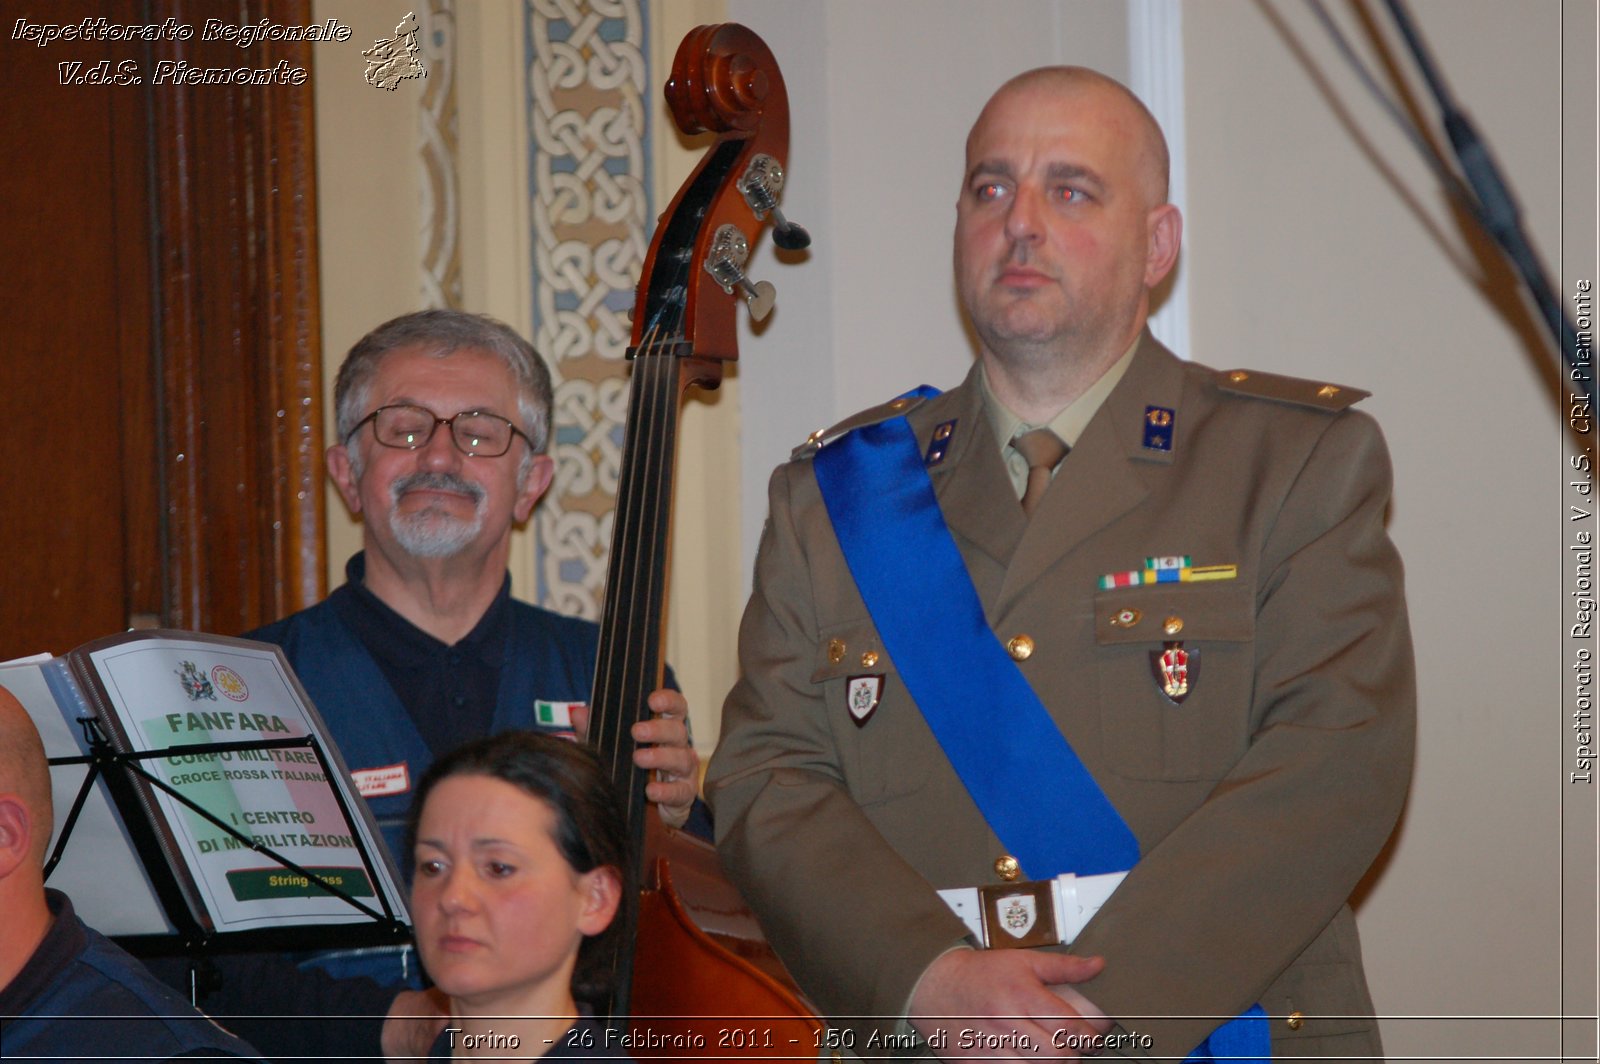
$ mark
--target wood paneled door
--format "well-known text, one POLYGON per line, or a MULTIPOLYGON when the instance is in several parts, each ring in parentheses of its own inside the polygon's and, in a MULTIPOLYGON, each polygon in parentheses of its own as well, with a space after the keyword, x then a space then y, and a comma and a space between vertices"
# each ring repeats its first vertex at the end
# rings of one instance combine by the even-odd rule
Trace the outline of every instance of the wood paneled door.
POLYGON ((189 25, 197 32, 187 40, 56 40, 46 44, 19 38, 9 16, 0 51, 0 269, 6 288, 0 322, 0 438, 9 457, 0 476, 0 660, 35 651, 57 652, 130 626, 167 626, 233 634, 313 602, 323 593, 322 431, 311 85, 184 84, 156 76, 162 61, 205 67, 311 66, 309 44, 203 42, 199 31, 208 17, 308 24, 310 2, 165 3, 107 0, 101 3, 41 4, 26 13, 33 24, 102 18, 117 26, 189 25))

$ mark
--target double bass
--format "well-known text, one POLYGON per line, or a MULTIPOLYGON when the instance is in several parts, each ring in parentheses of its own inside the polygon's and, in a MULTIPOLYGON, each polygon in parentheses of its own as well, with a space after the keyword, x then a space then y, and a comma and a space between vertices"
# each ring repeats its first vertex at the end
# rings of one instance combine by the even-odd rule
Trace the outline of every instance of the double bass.
POLYGON ((787 95, 775 59, 761 38, 741 25, 721 24, 693 29, 679 47, 665 92, 675 122, 687 134, 712 133, 714 141, 662 216, 645 263, 633 317, 631 387, 591 709, 590 738, 619 785, 643 886, 631 954, 615 958, 612 1016, 631 1016, 631 1038, 621 1047, 635 1057, 814 1056, 823 1027, 758 933, 756 922, 733 887, 723 879, 712 847, 666 826, 644 805, 644 773, 634 765, 631 725, 647 714, 646 695, 662 685, 672 496, 679 409, 689 387, 715 388, 737 354, 736 313, 741 300, 758 320, 770 313, 775 295, 771 284, 751 282, 743 273, 749 250, 763 226, 773 225, 776 245, 797 250, 810 242, 804 230, 786 219, 777 205, 788 145, 787 95))

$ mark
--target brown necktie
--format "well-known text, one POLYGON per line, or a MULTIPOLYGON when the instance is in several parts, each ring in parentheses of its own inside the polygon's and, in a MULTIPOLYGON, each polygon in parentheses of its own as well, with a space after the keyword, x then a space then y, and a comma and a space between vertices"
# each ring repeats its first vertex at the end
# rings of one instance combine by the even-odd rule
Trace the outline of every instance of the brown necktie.
POLYGON ((1068 447, 1054 432, 1046 427, 1015 436, 1010 444, 1028 462, 1028 474, 1024 493, 1021 498, 1022 510, 1029 515, 1050 484, 1052 472, 1069 451, 1068 447))

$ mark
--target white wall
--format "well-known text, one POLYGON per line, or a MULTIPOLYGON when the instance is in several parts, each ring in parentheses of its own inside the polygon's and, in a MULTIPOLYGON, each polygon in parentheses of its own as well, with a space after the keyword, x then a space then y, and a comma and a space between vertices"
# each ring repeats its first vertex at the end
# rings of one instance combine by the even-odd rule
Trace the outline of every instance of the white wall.
MULTIPOLYGON (((418 80, 403 82, 393 91, 377 90, 363 83, 366 62, 360 52, 389 34, 410 9, 395 0, 318 0, 313 12, 318 20, 336 17, 353 29, 350 41, 320 42, 311 49, 314 75, 325 410, 328 443, 335 430, 332 400, 334 374, 351 346, 376 324, 418 308, 422 229, 417 220, 421 166, 418 158, 416 106, 423 88, 418 80)), ((345 561, 360 548, 360 532, 331 483, 326 485, 328 526, 328 573, 330 589, 344 582, 345 561)))
MULTIPOLYGON (((1188 246, 1195 358, 1219 366, 1246 364, 1353 384, 1375 392, 1362 406, 1382 422, 1394 456, 1396 487, 1390 528, 1405 560, 1422 699, 1413 793, 1390 859, 1359 912, 1379 1009, 1397 1016, 1560 1013, 1562 946, 1593 956, 1593 878, 1587 880, 1588 931, 1561 922, 1561 801, 1574 793, 1566 780, 1562 623, 1565 459, 1559 407, 1541 378, 1549 347, 1539 333, 1527 344, 1479 286, 1484 275, 1430 174, 1356 84, 1303 4, 1214 3, 1186 23, 1191 210, 1188 246)), ((1415 4, 1417 18, 1453 86, 1503 163, 1547 262, 1557 264, 1565 213, 1575 246, 1586 244, 1593 278, 1592 186, 1563 194, 1559 167, 1562 8, 1556 3, 1498 3, 1415 4)), ((1553 1024, 1391 1018, 1384 1026, 1390 1052, 1488 1056, 1557 1052, 1553 1024)), ((1487 282, 1499 302, 1521 311, 1509 278, 1487 282)))

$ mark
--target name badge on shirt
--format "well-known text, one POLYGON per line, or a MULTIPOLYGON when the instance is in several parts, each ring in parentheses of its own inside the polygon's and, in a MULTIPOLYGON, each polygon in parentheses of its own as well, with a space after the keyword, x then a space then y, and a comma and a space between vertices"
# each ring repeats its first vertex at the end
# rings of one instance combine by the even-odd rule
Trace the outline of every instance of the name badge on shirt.
POLYGON ((354 770, 351 775, 359 794, 365 798, 369 798, 407 793, 411 788, 408 765, 405 761, 394 765, 354 770))

